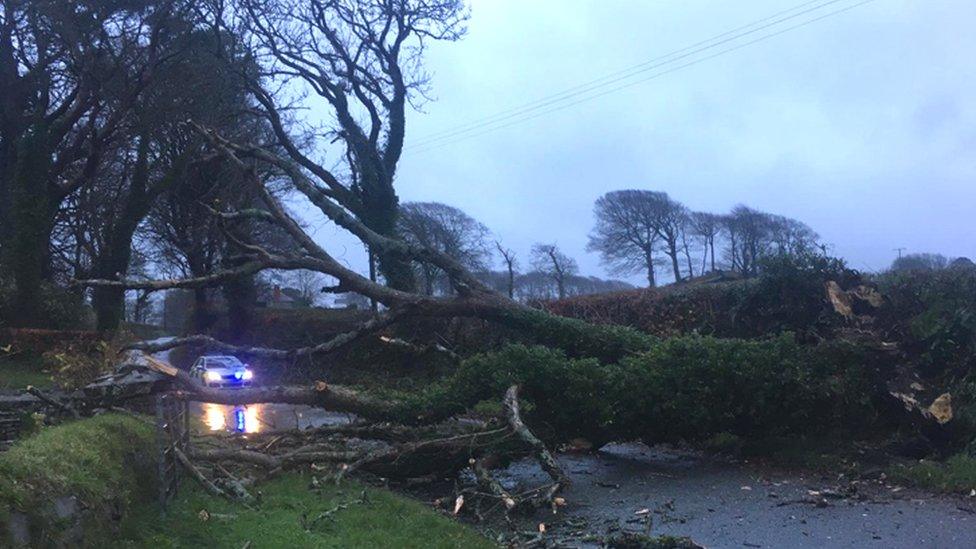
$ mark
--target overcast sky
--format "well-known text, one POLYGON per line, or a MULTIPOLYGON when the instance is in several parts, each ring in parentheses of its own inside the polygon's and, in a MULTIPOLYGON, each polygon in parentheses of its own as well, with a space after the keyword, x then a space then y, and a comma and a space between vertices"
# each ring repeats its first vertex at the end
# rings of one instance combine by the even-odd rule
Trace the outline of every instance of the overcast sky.
MULTIPOLYGON (((976 257, 976 31, 976 3, 972 0, 876 0, 871 3, 604 96, 490 132, 459 135, 428 148, 414 146, 406 152, 398 170, 397 188, 403 200, 439 201, 459 207, 488 226, 499 239, 525 257, 533 241, 555 242, 578 260, 583 274, 606 276, 597 255, 585 253, 594 200, 607 191, 629 188, 661 190, 695 210, 724 212, 739 203, 806 221, 854 267, 872 271, 890 264, 895 248, 976 257)), ((432 45, 427 56, 434 100, 408 118, 408 144, 647 61, 797 5, 803 1, 474 0, 468 34, 461 42, 432 45)), ((362 255, 352 241, 310 217, 319 239, 356 268, 363 266, 362 255)), ((845 1, 725 45, 729 47, 857 2, 845 1)), ((720 46, 641 75, 645 78, 677 65, 719 52, 720 46)))

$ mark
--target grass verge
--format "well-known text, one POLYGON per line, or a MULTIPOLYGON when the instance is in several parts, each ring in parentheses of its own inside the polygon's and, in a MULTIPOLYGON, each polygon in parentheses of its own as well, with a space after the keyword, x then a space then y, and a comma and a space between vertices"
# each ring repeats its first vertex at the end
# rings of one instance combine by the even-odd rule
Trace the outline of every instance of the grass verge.
POLYGON ((299 547, 322 548, 381 547, 416 548, 486 548, 495 546, 471 529, 449 518, 440 515, 418 502, 406 499, 390 492, 346 480, 340 487, 326 482, 318 487, 311 487, 311 476, 300 473, 289 473, 258 487, 260 502, 252 509, 210 496, 188 482, 166 515, 161 516, 156 508, 147 508, 123 523, 121 535, 112 547, 186 547, 239 548, 250 542, 250 547, 299 547))
POLYGON ((957 454, 942 462, 923 460, 910 465, 898 465, 891 468, 888 474, 892 480, 937 491, 969 494, 976 489, 976 457, 966 454, 957 454))
MULTIPOLYGON (((72 495, 86 511, 87 531, 99 532, 121 511, 123 515, 134 501, 148 499, 153 493, 154 449, 153 428, 135 418, 121 415, 108 414, 44 429, 40 433, 18 442, 9 450, 0 455, 0 526, 6 523, 9 512, 25 513, 34 540, 49 539, 61 529, 53 511, 55 500, 72 495)), ((4 544, 4 532, 0 531, 0 545, 4 544)))
POLYGON ((107 414, 44 429, 36 435, 18 442, 8 451, 0 454, 0 506, 9 505, 28 512, 45 498, 55 495, 70 494, 87 501, 95 501, 131 492, 134 487, 145 485, 145 479, 135 477, 138 469, 126 467, 137 457, 141 460, 152 457, 153 437, 152 428, 132 417, 114 414, 107 414))
POLYGON ((50 374, 44 371, 43 361, 40 357, 20 356, 0 358, 0 390, 21 389, 31 385, 41 388, 46 388, 53 385, 50 374))

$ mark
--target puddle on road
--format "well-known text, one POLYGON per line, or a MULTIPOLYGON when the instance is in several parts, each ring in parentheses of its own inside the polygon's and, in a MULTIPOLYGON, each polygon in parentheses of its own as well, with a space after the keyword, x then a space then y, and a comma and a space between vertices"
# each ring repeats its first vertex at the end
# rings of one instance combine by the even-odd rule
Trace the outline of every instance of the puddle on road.
POLYGON ((226 431, 244 433, 258 433, 271 430, 296 429, 304 429, 322 426, 349 423, 355 419, 353 415, 331 412, 311 407, 283 404, 255 404, 237 406, 195 402, 191 404, 191 415, 199 419, 205 429, 211 431, 226 431))

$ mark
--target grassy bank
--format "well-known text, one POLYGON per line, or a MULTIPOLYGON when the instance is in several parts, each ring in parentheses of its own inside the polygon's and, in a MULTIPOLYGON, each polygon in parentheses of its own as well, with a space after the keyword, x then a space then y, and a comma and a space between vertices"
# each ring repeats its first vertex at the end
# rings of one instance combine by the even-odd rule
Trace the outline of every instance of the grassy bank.
POLYGON ((117 514, 126 512, 135 502, 148 500, 153 493, 153 429, 132 416, 104 415, 97 417, 43 429, 40 433, 17 443, 8 451, 0 454, 0 546, 9 534, 3 527, 14 514, 25 515, 31 534, 32 544, 42 546, 48 542, 57 543, 62 532, 78 525, 85 541, 109 531, 117 514), (55 501, 71 498, 82 512, 67 519, 63 514, 59 519, 55 501))
POLYGON ((137 486, 146 484, 145 479, 135 478, 136 470, 128 468, 132 459, 150 457, 153 444, 152 428, 132 417, 108 414, 93 418, 44 429, 38 434, 17 443, 8 451, 0 455, 0 508, 7 506, 29 512, 47 498, 62 494, 70 494, 92 503, 118 495, 130 495, 137 486))
POLYGON ((208 495, 187 482, 167 514, 161 517, 157 509, 149 508, 125 522, 114 547, 189 547, 240 548, 250 542, 250 547, 311 547, 320 548, 379 547, 418 548, 493 548, 492 543, 464 525, 436 513, 421 503, 403 498, 385 490, 370 488, 349 480, 338 487, 331 483, 323 483, 317 488, 311 486, 311 476, 292 472, 257 488, 261 501, 251 509, 208 495))
POLYGON ((0 390, 22 389, 30 385, 42 388, 51 386, 52 382, 50 374, 44 371, 44 365, 41 357, 25 356, 4 357, 0 358, 0 390))

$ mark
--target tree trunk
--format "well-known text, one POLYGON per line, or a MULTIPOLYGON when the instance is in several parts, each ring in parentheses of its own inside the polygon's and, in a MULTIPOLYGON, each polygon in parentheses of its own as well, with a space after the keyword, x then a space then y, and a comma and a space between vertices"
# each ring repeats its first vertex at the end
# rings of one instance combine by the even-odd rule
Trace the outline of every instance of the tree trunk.
POLYGON ((194 333, 205 333, 211 325, 213 317, 210 310, 210 305, 207 294, 207 288, 195 288, 193 291, 194 296, 192 322, 192 329, 194 333))
POLYGON ((668 254, 671 260, 674 277, 675 282, 679 282, 682 280, 678 258, 678 253, 676 241, 669 241, 668 244, 668 254))
MULTIPOLYGON (((109 221, 109 236, 106 240, 106 248, 100 251, 100 257, 96 258, 95 275, 99 278, 115 280, 124 277, 128 270, 132 252, 132 241, 136 230, 150 209, 151 201, 148 190, 148 160, 149 140, 142 135, 138 147, 136 163, 124 206, 117 218, 109 221)), ((111 331, 117 330, 124 317, 125 293, 121 288, 99 287, 94 289, 92 304, 96 314, 98 330, 111 331)))
POLYGON ((683 242, 683 249, 685 256, 688 269, 688 278, 692 278, 696 275, 694 275, 693 265, 689 249, 687 242, 683 242))
POLYGON ((244 342, 251 330, 251 313, 256 294, 253 276, 240 276, 225 283, 222 288, 227 306, 229 337, 232 342, 244 342))
POLYGON ((34 135, 24 138, 19 147, 10 189, 11 203, 10 239, 4 247, 5 256, 4 261, 12 273, 15 287, 10 323, 15 326, 26 327, 45 327, 52 321, 43 317, 43 308, 39 306, 41 298, 41 284, 50 274, 50 245, 57 205, 53 204, 47 181, 51 160, 43 141, 47 132, 39 131, 34 135))
POLYGON ((653 259, 653 253, 648 249, 645 253, 645 262, 647 273, 648 288, 652 288, 656 287, 655 273, 653 259))
POLYGON ((508 264, 508 286, 507 291, 509 299, 514 299, 514 270, 510 261, 508 264))
MULTIPOLYGON (((359 216, 364 224, 378 234, 393 238, 397 238, 398 199, 391 184, 386 184, 377 181, 372 184, 363 183, 364 190, 361 196, 363 206, 363 210, 359 216)), ((379 271, 385 279, 387 286, 404 291, 413 291, 416 287, 416 278, 409 259, 398 254, 380 250, 375 253, 379 271)))

